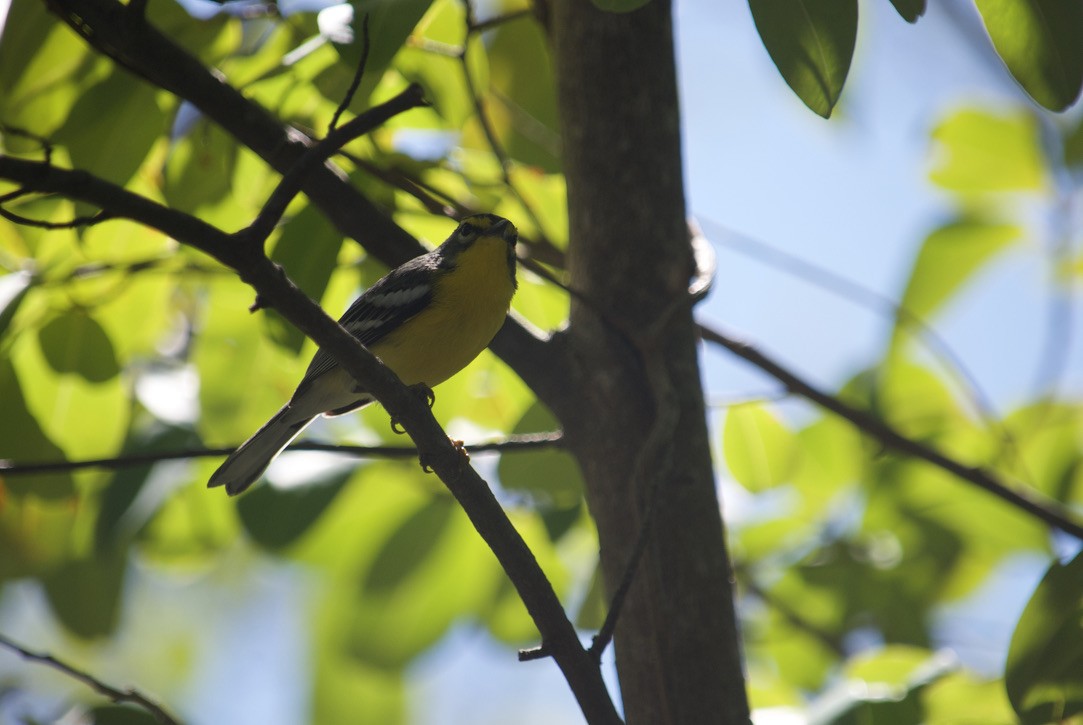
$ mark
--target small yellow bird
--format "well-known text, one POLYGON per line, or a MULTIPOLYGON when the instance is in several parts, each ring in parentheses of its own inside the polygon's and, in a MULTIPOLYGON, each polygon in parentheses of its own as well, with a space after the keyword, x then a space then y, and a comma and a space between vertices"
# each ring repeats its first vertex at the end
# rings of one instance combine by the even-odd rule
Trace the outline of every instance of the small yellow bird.
MULTIPOLYGON (((502 325, 517 287, 515 246, 519 237, 513 223, 492 213, 465 217, 443 245, 392 270, 361 295, 340 318, 340 324, 386 364, 407 385, 423 384, 431 388, 451 377, 472 361, 490 342, 502 325)), ((319 415, 336 416, 361 408, 375 400, 323 350, 318 350, 290 401, 227 459, 210 478, 208 487, 224 486, 230 495, 240 494, 258 479, 282 449, 319 415)))

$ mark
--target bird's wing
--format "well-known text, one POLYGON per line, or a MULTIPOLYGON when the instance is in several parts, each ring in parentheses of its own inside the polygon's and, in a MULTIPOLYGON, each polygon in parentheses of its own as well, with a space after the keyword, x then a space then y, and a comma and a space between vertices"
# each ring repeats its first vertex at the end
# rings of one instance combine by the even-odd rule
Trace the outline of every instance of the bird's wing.
MULTIPOLYGON (((366 347, 371 347, 431 303, 433 275, 441 263, 431 253, 415 258, 393 270, 367 290, 351 305, 338 321, 366 347)), ((298 389, 337 365, 331 355, 320 349, 315 354, 298 389)))

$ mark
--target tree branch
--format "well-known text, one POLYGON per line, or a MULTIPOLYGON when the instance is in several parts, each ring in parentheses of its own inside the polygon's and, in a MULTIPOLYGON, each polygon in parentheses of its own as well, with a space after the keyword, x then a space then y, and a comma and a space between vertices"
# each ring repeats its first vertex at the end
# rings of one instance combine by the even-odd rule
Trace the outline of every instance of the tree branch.
POLYGON ((620 723, 597 666, 581 644, 556 595, 529 548, 512 525, 487 484, 467 462, 461 450, 453 446, 425 402, 407 388, 357 340, 292 283, 278 266, 263 255, 261 248, 235 243, 235 237, 184 213, 165 207, 84 172, 58 169, 48 164, 0 156, 0 176, 24 185, 30 191, 59 193, 67 197, 95 204, 119 217, 129 218, 161 230, 233 267, 244 281, 255 289, 259 298, 312 339, 382 404, 416 444, 420 461, 435 472, 459 502, 472 523, 501 564, 537 626, 544 645, 556 660, 589 723, 620 723))
MULTIPOLYGON (((261 106, 247 98, 136 13, 115 0, 44 0, 46 5, 92 46, 141 78, 189 102, 280 173, 288 173, 312 143, 298 131, 287 127, 261 106)), ((347 182, 343 173, 327 163, 316 168, 304 182, 302 190, 342 234, 360 241, 367 250, 390 268, 426 251, 413 237, 393 222, 347 182)), ((524 327, 517 318, 511 317, 490 347, 547 403, 567 393, 560 376, 553 373, 567 368, 567 361, 560 354, 563 348, 547 344, 545 337, 524 327)))
MULTIPOLYGON (((90 468, 113 470, 174 460, 184 460, 228 455, 236 450, 237 446, 140 453, 133 453, 121 456, 65 461, 20 462, 8 459, 0 459, 0 474, 11 476, 74 471, 90 468)), ((359 458, 406 459, 418 457, 418 449, 413 446, 366 446, 333 444, 304 441, 289 445, 286 451, 314 451, 332 453, 359 458)), ((471 455, 494 453, 510 453, 553 447, 562 447, 562 434, 558 431, 544 433, 507 436, 504 440, 465 446, 471 455)))
POLYGON ((180 725, 180 721, 168 713, 162 706, 133 688, 123 690, 110 686, 87 672, 78 669, 46 653, 33 652, 17 644, 0 633, 0 645, 15 653, 26 660, 41 663, 70 677, 86 685, 96 692, 106 697, 113 703, 130 703, 147 711, 162 725, 180 725))
POLYGON ((886 447, 932 464, 980 488, 1053 527, 1083 541, 1083 524, 1074 520, 1070 512, 1055 502, 1042 499, 1030 490, 1009 487, 992 472, 980 467, 966 465, 925 444, 905 436, 890 425, 867 412, 850 405, 821 390, 747 343, 700 323, 699 328, 703 338, 725 348, 775 378, 790 391, 851 422, 860 430, 886 447))

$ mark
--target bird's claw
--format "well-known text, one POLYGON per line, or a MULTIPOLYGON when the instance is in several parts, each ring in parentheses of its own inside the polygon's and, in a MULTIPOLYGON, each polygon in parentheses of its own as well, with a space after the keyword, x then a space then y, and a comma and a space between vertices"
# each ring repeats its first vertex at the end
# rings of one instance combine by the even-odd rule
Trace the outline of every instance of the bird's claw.
MULTIPOLYGON (((427 407, 432 408, 435 402, 435 394, 429 386, 423 383, 419 383, 411 386, 409 386, 409 390, 419 397, 425 400, 427 407)), ((405 429, 402 427, 397 418, 392 417, 390 421, 390 427, 395 434, 401 435, 406 433, 405 429)))
MULTIPOLYGON (((469 454, 465 447, 464 441, 456 439, 449 438, 449 440, 454 449, 461 454, 467 463, 470 459, 469 454)), ((419 462, 424 473, 434 473, 433 469, 428 463, 426 457, 422 455, 423 456, 419 456, 419 462)))

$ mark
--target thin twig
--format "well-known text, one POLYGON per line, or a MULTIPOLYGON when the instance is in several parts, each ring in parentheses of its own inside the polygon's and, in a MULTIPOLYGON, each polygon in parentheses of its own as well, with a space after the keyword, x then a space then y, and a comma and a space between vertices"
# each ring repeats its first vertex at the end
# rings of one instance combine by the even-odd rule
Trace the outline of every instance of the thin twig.
POLYGON ((729 230, 716 222, 704 220, 717 234, 712 240, 747 257, 774 268, 848 301, 894 319, 898 325, 913 334, 936 359, 963 390, 986 425, 992 428, 998 427, 998 417, 994 406, 963 361, 931 325, 895 300, 830 269, 812 262, 758 239, 729 230))
POLYGON ((546 237, 539 216, 511 179, 511 161, 499 140, 484 108, 482 100, 471 73, 467 59, 467 49, 471 36, 478 32, 479 25, 475 21, 471 0, 465 0, 465 14, 466 30, 462 52, 458 57, 466 86, 478 120, 491 151, 498 161, 501 171, 503 184, 518 200, 540 236, 542 243, 552 246, 546 237))
MULTIPOLYGON (((236 450, 234 446, 127 454, 122 456, 63 461, 21 462, 8 459, 0 459, 0 473, 9 476, 64 472, 93 468, 112 470, 167 461, 194 459, 227 455, 236 450)), ((346 445, 312 442, 300 442, 288 446, 288 451, 314 451, 332 453, 359 458, 409 459, 417 457, 417 448, 413 446, 372 446, 346 445)), ((465 446, 471 455, 479 454, 515 452, 561 446, 563 440, 562 433, 556 431, 544 433, 513 435, 502 440, 465 446)))
POLYGON ((285 212, 289 204, 301 190, 307 177, 345 144, 367 133, 394 116, 405 111, 426 104, 420 86, 413 84, 386 102, 368 110, 331 132, 322 140, 310 148, 282 178, 251 225, 236 233, 236 237, 243 239, 247 245, 261 247, 285 212))
POLYGON ((41 146, 45 163, 51 163, 53 147, 49 139, 25 128, 7 125, 0 125, 0 134, 2 134, 29 139, 37 143, 41 146))
POLYGON ((180 725, 180 721, 168 713, 161 705, 133 688, 122 690, 109 685, 90 674, 64 662, 49 654, 34 652, 17 644, 0 633, 0 645, 19 655, 26 660, 41 663, 78 681, 115 703, 130 703, 147 711, 162 725, 180 725))
POLYGON ((747 343, 700 323, 699 329, 703 339, 722 346, 781 382, 788 390, 809 400, 849 421, 865 434, 875 439, 886 447, 930 463, 962 479, 971 483, 1055 528, 1083 541, 1083 524, 1075 521, 1069 511, 1054 501, 1044 500, 1030 490, 1009 487, 993 473, 983 468, 966 465, 920 442, 902 434, 885 422, 821 390, 747 343))
POLYGON ((25 226, 49 230, 73 229, 96 225, 112 218, 108 213, 101 211, 89 216, 78 216, 64 222, 50 222, 31 218, 20 215, 0 207, 0 216, 14 223, 25 226))
POLYGON ((486 20, 473 23, 471 27, 474 32, 480 33, 519 19, 533 15, 533 10, 529 8, 525 8, 520 10, 514 11, 501 15, 495 16, 486 20))
POLYGON ((342 101, 336 110, 329 125, 328 133, 334 132, 341 116, 349 106, 361 82, 366 66, 370 48, 369 23, 369 14, 365 13, 362 20, 362 47, 360 60, 350 85, 342 101))
POLYGON ((749 592, 765 602, 768 606, 772 608, 793 627, 811 636, 832 652, 840 657, 845 655, 845 650, 839 637, 827 631, 811 621, 798 609, 793 607, 760 585, 746 568, 736 566, 735 573, 739 581, 749 592))

